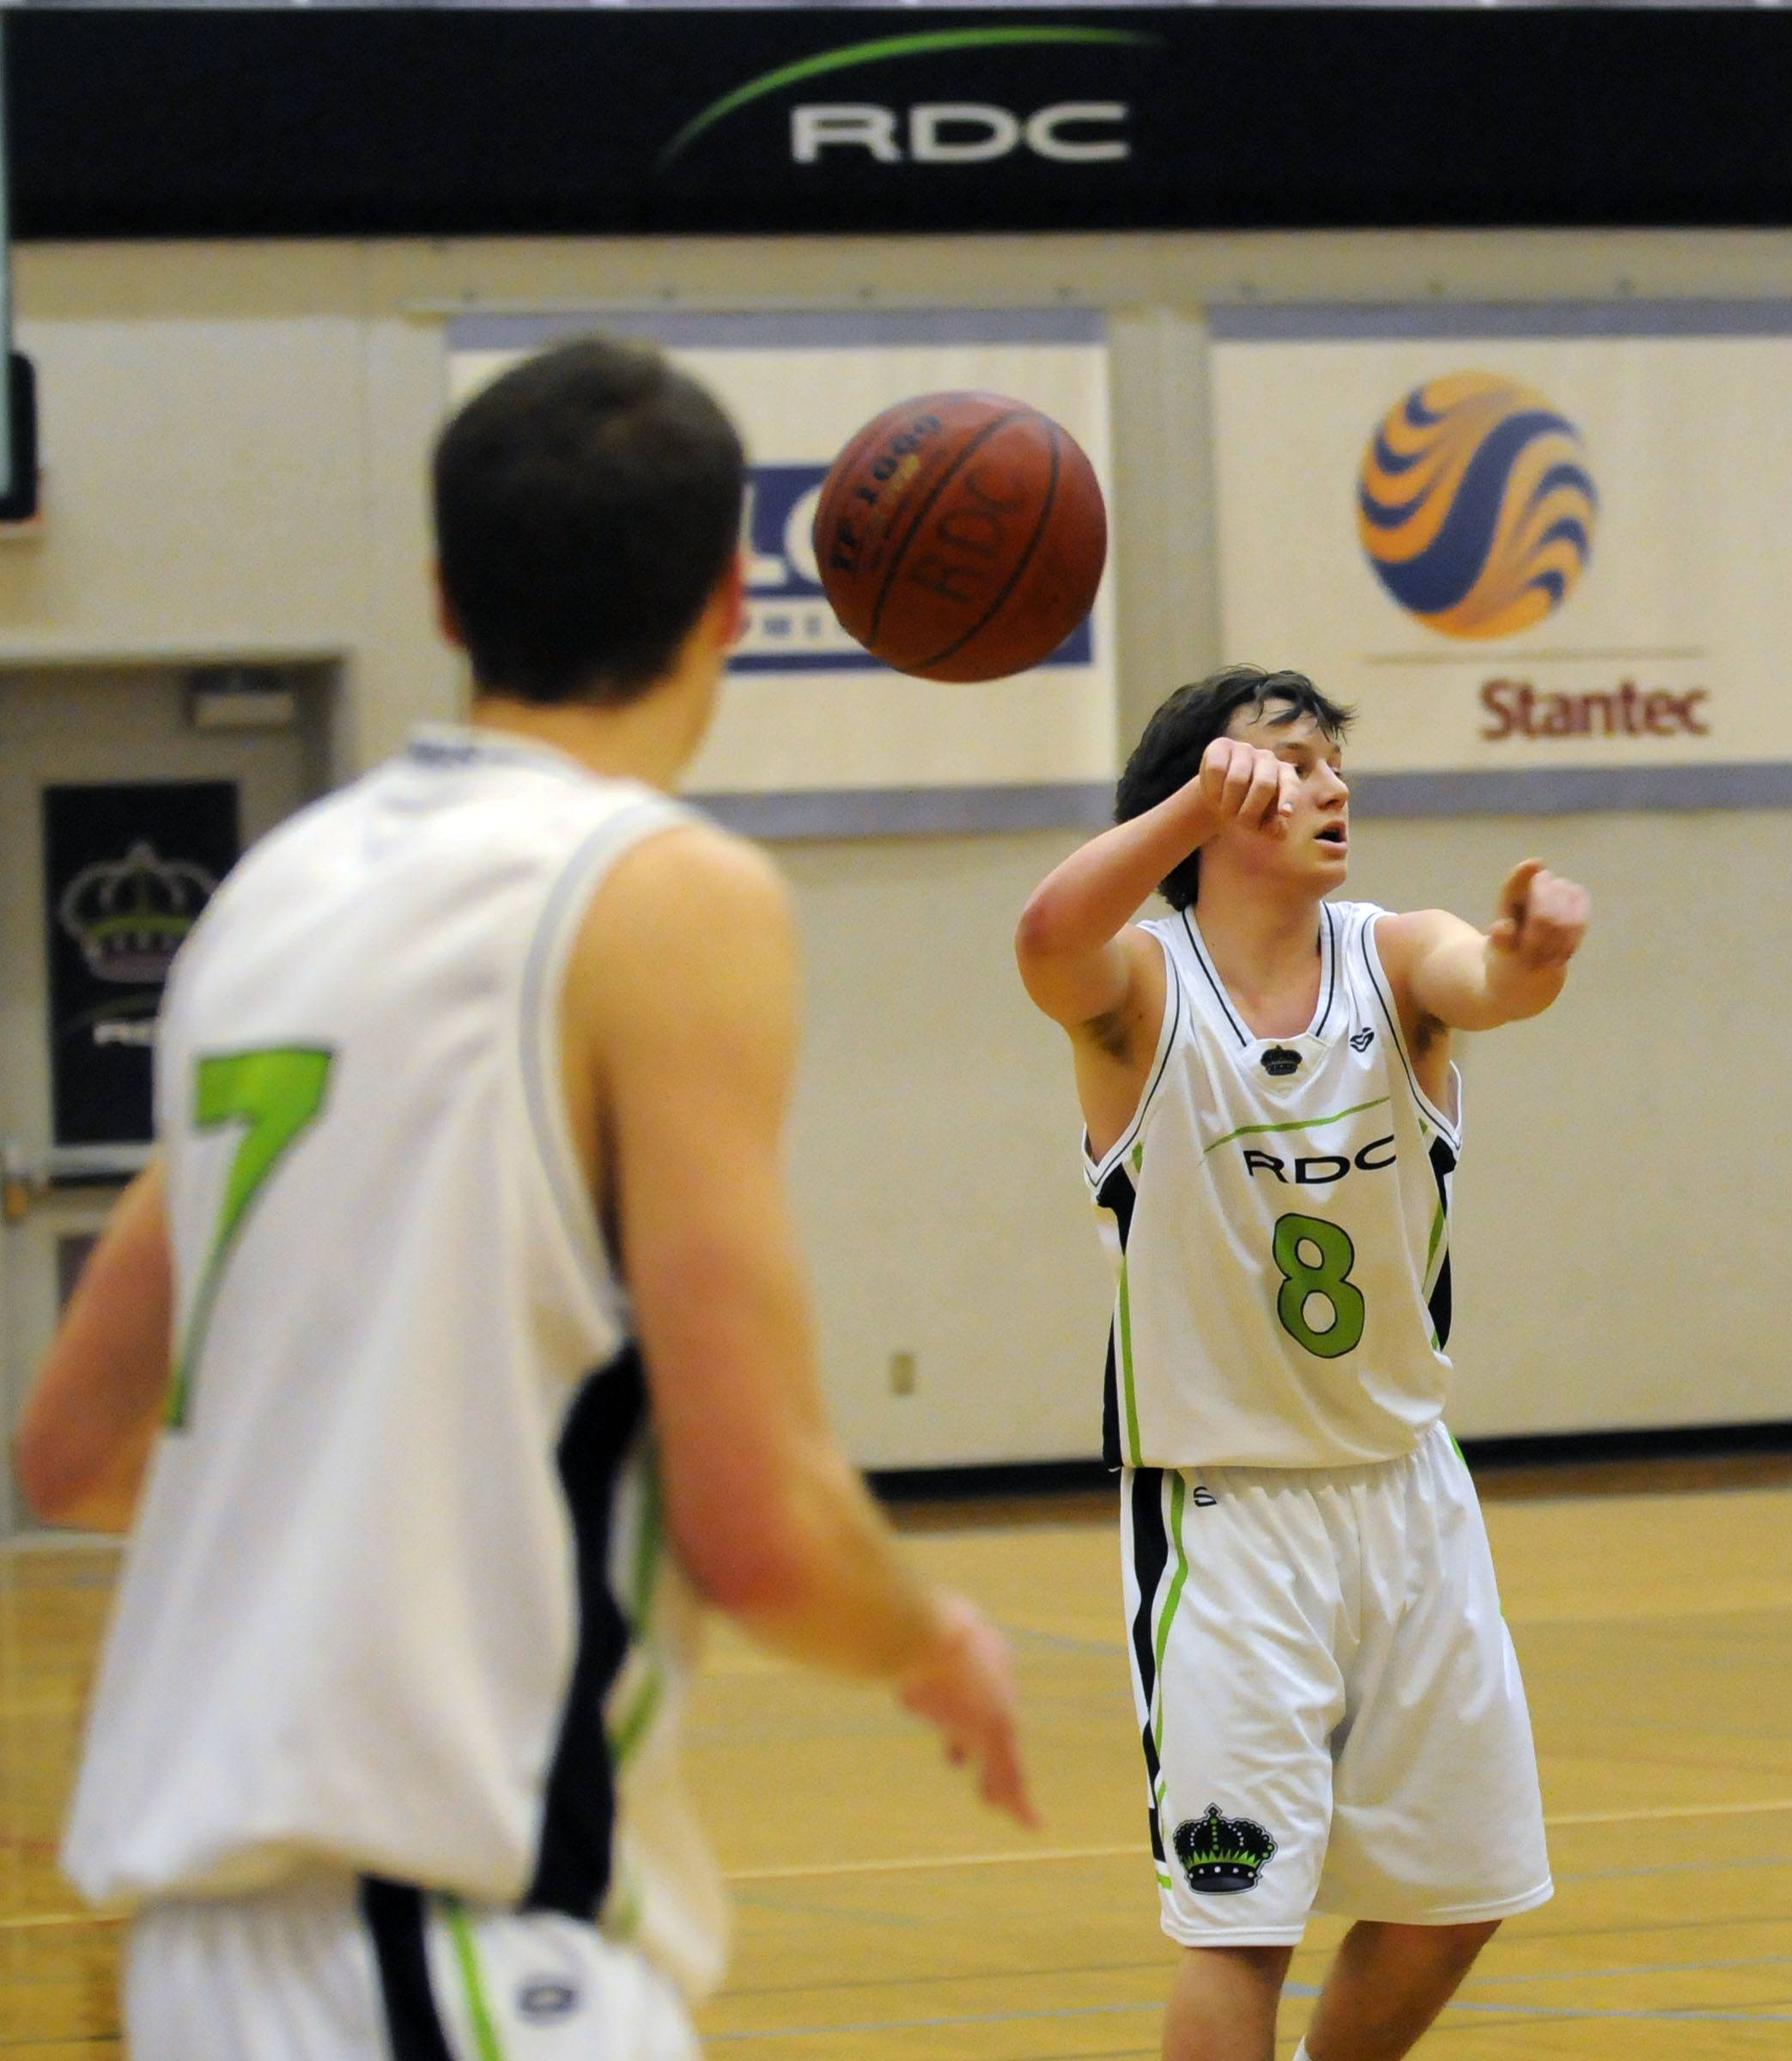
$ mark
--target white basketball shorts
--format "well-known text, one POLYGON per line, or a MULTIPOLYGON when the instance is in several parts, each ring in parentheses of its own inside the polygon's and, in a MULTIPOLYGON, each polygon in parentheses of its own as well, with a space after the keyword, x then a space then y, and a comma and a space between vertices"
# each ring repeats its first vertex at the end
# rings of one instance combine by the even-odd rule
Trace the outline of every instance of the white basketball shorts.
POLYGON ((1131 1665, 1146 1766, 1151 1831, 1164 1931, 1184 1945, 1279 1944, 1298 1941, 1311 1911, 1417 1924, 1496 1919, 1542 1904, 1552 1894, 1534 1748, 1522 1681, 1500 1606, 1485 1528, 1466 1463, 1440 1423, 1407 1458, 1337 1470, 1133 1468, 1122 1473, 1122 1546, 1131 1665))
POLYGON ((228 1900, 155 1903, 132 1920, 125 1976, 125 2022, 131 2061, 696 2061, 698 2048, 682 2001, 668 1979, 637 1954, 567 1915, 490 1909, 400 1885, 332 1876, 262 1895, 228 1900))

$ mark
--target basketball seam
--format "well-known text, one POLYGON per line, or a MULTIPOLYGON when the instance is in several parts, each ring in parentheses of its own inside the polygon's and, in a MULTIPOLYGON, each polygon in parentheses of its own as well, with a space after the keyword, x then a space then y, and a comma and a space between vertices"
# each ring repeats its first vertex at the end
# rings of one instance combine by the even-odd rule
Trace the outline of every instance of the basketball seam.
POLYGON ((1051 468, 1048 486, 1035 530, 1007 581, 997 593, 981 618, 942 650, 914 664, 914 669, 919 673, 954 656, 990 624, 1023 576, 1047 528, 1054 505, 1060 470, 1057 428, 1053 425, 1050 442, 1051 468))
MULTIPOLYGON (((1015 409, 988 422, 961 451, 935 483, 914 514, 900 544, 894 547, 893 555, 876 600, 867 633, 867 647, 874 646, 890 590, 919 529, 938 499, 974 454, 996 431, 1011 423, 1030 418, 1045 420, 1031 409, 1015 409)), ((1055 438, 1053 447, 1055 477, 1055 438)))

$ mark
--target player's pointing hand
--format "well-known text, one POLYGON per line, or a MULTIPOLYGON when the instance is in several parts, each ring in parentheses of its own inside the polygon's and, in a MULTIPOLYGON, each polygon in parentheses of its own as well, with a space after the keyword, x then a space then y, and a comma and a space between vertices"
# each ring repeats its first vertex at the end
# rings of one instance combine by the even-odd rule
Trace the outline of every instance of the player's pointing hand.
POLYGON ((1589 921, 1590 898, 1584 887, 1549 872, 1540 860, 1526 860, 1512 871, 1501 892, 1498 916, 1487 934, 1496 949, 1513 953, 1527 970, 1564 966, 1578 948, 1589 921))
POLYGON ((1211 741, 1204 753, 1196 778, 1201 795, 1214 812, 1217 830, 1239 819, 1250 827, 1279 830, 1285 828, 1298 791, 1297 769, 1273 752, 1224 735, 1211 741))

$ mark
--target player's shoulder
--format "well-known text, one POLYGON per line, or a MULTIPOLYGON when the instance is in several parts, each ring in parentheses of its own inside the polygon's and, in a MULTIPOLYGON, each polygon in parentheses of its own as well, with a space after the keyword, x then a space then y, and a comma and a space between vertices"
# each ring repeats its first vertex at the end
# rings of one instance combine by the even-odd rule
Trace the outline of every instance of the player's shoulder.
POLYGON ((1352 957, 1372 943, 1378 951, 1391 913, 1383 906, 1369 901, 1332 899, 1321 903, 1324 919, 1330 927, 1333 945, 1337 951, 1352 957))
POLYGON ((204 955, 216 938, 240 917, 244 922, 259 925, 270 909, 282 909, 291 901, 293 878, 305 878, 313 870, 319 842, 331 838, 361 783, 356 782, 307 803, 252 842, 217 885, 181 947, 181 956, 189 967, 204 955))
POLYGON ((774 861, 755 845, 687 811, 665 818, 653 833, 635 842, 606 872, 586 908, 575 950, 574 978, 580 972, 617 1006, 650 994, 660 1000, 675 990, 695 1009, 711 985, 750 979, 755 969, 787 967, 794 955, 793 921, 787 888, 774 861))
POLYGON ((783 876, 768 855, 754 843, 686 809, 667 813, 654 836, 642 839, 618 862, 606 880, 601 896, 615 911, 629 910, 662 921, 682 925, 697 923, 712 931, 732 921, 773 919, 787 913, 789 896, 783 876))
POLYGON ((1439 926, 1452 922, 1447 912, 1434 909, 1394 910, 1367 903, 1351 906, 1357 911, 1359 928, 1371 933, 1376 955, 1390 973, 1395 972, 1402 964, 1434 936, 1439 926))
POLYGON ((1321 904, 1339 928, 1357 929, 1364 927, 1391 914, 1384 906, 1368 901, 1331 899, 1321 904))
POLYGON ((766 1031, 777 1043, 787 1042, 795 1006, 797 951, 788 892, 777 867, 762 850, 708 822, 687 816, 633 846, 607 872, 586 907, 568 972, 568 1006, 598 1052, 610 1062, 627 1052, 647 1055, 653 1068, 662 1071, 670 1055, 726 1048, 731 1039, 766 1031))
POLYGON ((1172 909, 1161 915, 1138 918, 1122 933, 1131 951, 1140 964, 1177 964, 1194 950, 1187 911, 1172 909))

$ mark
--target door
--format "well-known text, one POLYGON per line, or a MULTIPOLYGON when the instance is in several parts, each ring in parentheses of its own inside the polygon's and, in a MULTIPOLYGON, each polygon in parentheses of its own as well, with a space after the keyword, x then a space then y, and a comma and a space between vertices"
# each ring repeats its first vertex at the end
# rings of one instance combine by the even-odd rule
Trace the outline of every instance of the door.
POLYGON ((0 1537, 30 1526, 9 1463, 11 1432, 33 1372, 86 1251, 125 1182, 148 1156, 140 1111, 156 982, 179 933, 203 902, 225 838, 245 848, 323 787, 329 677, 321 667, 223 680, 173 666, 0 670, 0 1422, 9 1456, 0 1468, 0 1537))

